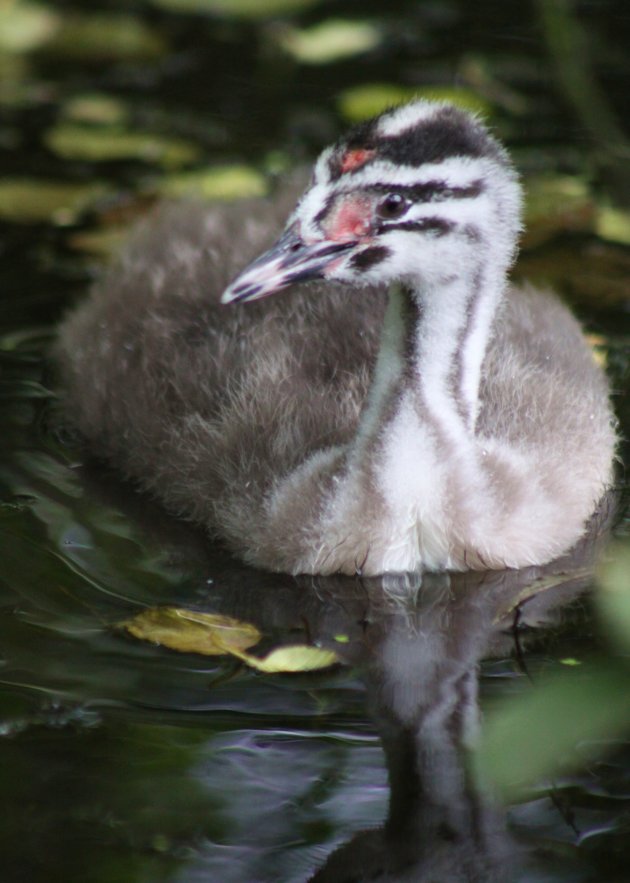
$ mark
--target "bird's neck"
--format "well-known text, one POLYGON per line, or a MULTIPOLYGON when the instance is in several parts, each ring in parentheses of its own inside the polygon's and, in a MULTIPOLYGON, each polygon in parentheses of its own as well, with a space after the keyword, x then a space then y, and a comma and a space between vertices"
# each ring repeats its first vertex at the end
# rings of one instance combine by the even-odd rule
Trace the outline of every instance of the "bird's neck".
POLYGON ((368 406, 362 420, 363 429, 369 430, 369 422, 383 421, 382 405, 384 396, 396 385, 412 388, 422 410, 446 430, 456 433, 473 434, 479 407, 479 390, 482 366, 492 332, 494 318, 505 288, 505 275, 477 269, 466 275, 446 279, 438 291, 395 283, 390 291, 379 353, 368 406))
POLYGON ((405 357, 406 370, 414 375, 409 378, 419 394, 421 406, 447 430, 474 433, 479 406, 479 391, 482 366, 492 333, 494 320, 505 286, 505 276, 478 268, 465 275, 445 280, 439 291, 422 289, 393 291, 392 297, 399 299, 399 308, 406 317, 405 338, 408 342, 405 357))
POLYGON ((377 530, 371 530, 364 562, 359 566, 367 572, 402 572, 417 569, 419 563, 429 567, 455 564, 448 539, 446 500, 453 487, 465 488, 468 501, 477 493, 481 472, 479 465, 480 452, 475 433, 482 364, 492 330, 492 320, 502 293, 502 284, 488 285, 487 277, 473 275, 470 284, 450 279, 439 291, 412 290, 400 284, 393 287, 390 295, 370 391, 356 433, 345 460, 346 481, 335 490, 335 516, 343 527, 361 522, 362 512, 378 505, 377 530), (419 507, 423 507, 421 531, 419 527, 419 507), (392 535, 400 539, 393 545, 392 535))

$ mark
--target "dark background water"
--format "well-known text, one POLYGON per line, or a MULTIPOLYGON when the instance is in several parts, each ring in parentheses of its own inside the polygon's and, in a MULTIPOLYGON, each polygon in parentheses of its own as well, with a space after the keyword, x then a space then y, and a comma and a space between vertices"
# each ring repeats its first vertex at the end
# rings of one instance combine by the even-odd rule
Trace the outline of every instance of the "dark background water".
MULTIPOLYGON (((346 580, 297 580, 246 570, 85 460, 57 424, 48 349, 58 317, 81 296, 131 224, 164 194, 233 188, 255 193, 282 170, 309 159, 347 125, 359 87, 377 84, 480 102, 513 152, 531 194, 523 256, 515 272, 552 283, 575 305, 610 368, 621 426, 627 436, 630 269, 630 133, 628 126, 630 11, 624 0, 582 3, 350 2, 288 3, 276 13, 262 0, 254 17, 237 3, 124 2, 32 4, 15 2, 0 9, 0 445, 0 751, 3 774, 0 861, 3 882, 303 881, 360 830, 381 827, 389 811, 387 764, 378 735, 383 733, 394 791, 389 826, 443 859, 437 870, 398 841, 370 867, 389 867, 374 879, 451 879, 561 881, 627 881, 630 770, 623 715, 587 745, 578 732, 568 765, 514 797, 506 819, 516 842, 494 833, 482 847, 465 820, 448 850, 439 834, 446 810, 432 790, 461 767, 451 726, 428 711, 447 685, 460 684, 491 649, 495 655, 481 666, 480 705, 485 713, 554 672, 569 669, 595 681, 613 644, 579 591, 589 583, 590 555, 551 570, 482 585, 428 579, 413 603, 397 585, 383 603, 383 587, 346 580), (311 641, 337 649, 343 664, 320 673, 258 675, 232 658, 181 654, 127 637, 112 626, 144 607, 161 604, 202 607, 260 625, 268 645, 311 641), (363 48, 313 63, 292 49, 320 24, 341 19, 364 37, 363 48), (383 686, 398 677, 417 708, 416 723, 434 747, 434 768, 411 756, 400 704, 383 686), (399 779, 418 774, 438 810, 427 812, 401 793, 399 779), (553 595, 525 614, 499 600, 531 595, 547 578, 553 595), (433 637, 431 652, 418 641, 422 634, 433 637), (395 765, 407 756, 407 773, 395 765)), ((326 880, 368 879, 361 863, 380 840, 376 834, 326 880)), ((463 819, 472 812, 470 793, 455 786, 443 799, 463 819)), ((623 542, 627 535, 623 501, 613 529, 623 542)), ((472 686, 456 708, 476 709, 472 686)))

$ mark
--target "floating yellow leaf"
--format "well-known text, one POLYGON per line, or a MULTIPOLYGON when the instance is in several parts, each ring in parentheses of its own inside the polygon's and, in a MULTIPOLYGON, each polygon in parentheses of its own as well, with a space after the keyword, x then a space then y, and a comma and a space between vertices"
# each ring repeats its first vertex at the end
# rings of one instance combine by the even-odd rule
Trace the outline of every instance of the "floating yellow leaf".
POLYGON ((192 652, 208 655, 218 655, 233 654, 240 657, 241 652, 258 643, 261 637, 257 628, 251 624, 237 620, 228 616, 170 607, 148 608, 131 619, 121 623, 120 626, 137 638, 159 644, 181 652, 192 652))
POLYGON ((136 638, 148 641, 182 652, 192 652, 207 655, 232 655, 258 671, 269 673, 307 672, 326 668, 339 662, 336 652, 307 645, 293 645, 276 648, 263 658, 244 652, 261 640, 261 634, 256 627, 228 616, 172 607, 147 608, 134 617, 118 625, 136 638))
POLYGON ((158 183, 155 188, 160 195, 173 198, 188 197, 207 199, 227 200, 265 195, 267 188, 265 177, 250 167, 242 165, 232 165, 170 175, 158 183))
POLYGON ((105 193, 105 186, 98 184, 80 184, 44 179, 29 179, 8 178, 0 180, 0 217, 15 222, 25 222, 52 221, 62 224, 71 223, 84 208, 105 193))
POLYGON ((380 38, 379 29, 367 22, 338 20, 328 20, 306 29, 288 28, 280 34, 280 43, 284 49, 300 62, 308 64, 324 64, 368 51, 378 45, 380 38))
POLYGON ((440 101, 447 101, 467 110, 489 115, 491 108, 491 104, 470 89, 443 87, 406 87, 382 83, 353 87, 342 92, 338 100, 340 111, 346 119, 356 122, 369 118, 391 107, 419 98, 440 101))
POLYGON ((181 166, 192 162, 200 156, 200 150, 194 143, 145 132, 131 132, 115 127, 106 126, 100 127, 84 126, 71 123, 61 123, 47 132, 45 140, 50 149, 63 158, 85 160, 94 162, 127 159, 135 159, 153 163, 169 168, 181 166))
POLYGON ((278 648, 269 653, 266 657, 261 658, 245 653, 234 653, 251 667, 266 673, 291 673, 315 671, 329 667, 340 662, 337 654, 333 651, 307 645, 292 645, 278 648))

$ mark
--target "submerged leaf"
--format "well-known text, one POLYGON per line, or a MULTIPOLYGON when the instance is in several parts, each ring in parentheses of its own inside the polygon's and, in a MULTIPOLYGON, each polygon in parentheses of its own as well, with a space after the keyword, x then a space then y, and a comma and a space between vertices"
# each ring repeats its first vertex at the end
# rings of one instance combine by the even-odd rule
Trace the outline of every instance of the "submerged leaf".
POLYGON ((148 608, 134 617, 118 625, 139 639, 156 643, 181 652, 192 652, 208 655, 218 655, 233 654, 239 656, 241 652, 258 643, 261 635, 257 628, 249 623, 243 622, 227 616, 170 607, 148 608))

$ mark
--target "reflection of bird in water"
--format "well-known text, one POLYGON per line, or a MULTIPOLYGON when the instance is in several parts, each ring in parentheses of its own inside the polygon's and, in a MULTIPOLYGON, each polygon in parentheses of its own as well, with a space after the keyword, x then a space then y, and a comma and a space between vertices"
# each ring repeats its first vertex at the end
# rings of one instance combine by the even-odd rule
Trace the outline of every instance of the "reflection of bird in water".
POLYGON ((223 302, 255 300, 297 282, 323 278, 324 284, 261 304, 225 307, 218 300, 231 276, 270 241, 292 197, 205 209, 191 205, 166 209, 139 233, 119 264, 63 326, 59 350, 71 414, 95 452, 114 462, 176 512, 204 524, 247 561, 271 569, 298 572, 378 572, 436 568, 496 568, 546 562, 576 542, 611 478, 614 432, 606 384, 573 318, 555 298, 535 290, 510 288, 505 281, 520 225, 520 189, 505 152, 476 119, 452 106, 417 101, 358 127, 319 158, 311 183, 278 242, 240 274, 223 294, 223 302), (390 286, 386 310, 383 286, 390 286))

